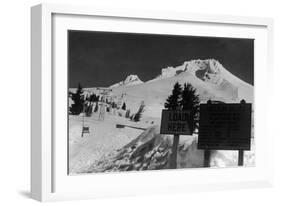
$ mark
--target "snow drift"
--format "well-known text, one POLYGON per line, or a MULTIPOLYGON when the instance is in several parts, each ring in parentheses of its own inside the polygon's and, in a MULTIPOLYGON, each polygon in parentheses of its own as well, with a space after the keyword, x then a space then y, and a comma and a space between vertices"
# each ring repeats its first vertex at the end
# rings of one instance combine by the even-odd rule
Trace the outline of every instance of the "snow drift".
MULTIPOLYGON (((114 152, 104 156, 89 167, 82 173, 122 171, 141 170, 149 170, 170 169, 170 158, 172 151, 173 136, 169 135, 159 135, 160 130, 159 126, 156 125, 149 128, 125 146, 114 152)), ((204 166, 204 154, 203 150, 197 150, 197 136, 181 136, 178 148, 177 168, 199 168, 204 166)), ((210 163, 211 167, 224 167, 229 166, 233 167, 237 166, 238 152, 236 151, 213 151, 211 154, 211 159, 210 163)), ((254 166, 254 150, 245 152, 244 165, 247 166, 254 166)))

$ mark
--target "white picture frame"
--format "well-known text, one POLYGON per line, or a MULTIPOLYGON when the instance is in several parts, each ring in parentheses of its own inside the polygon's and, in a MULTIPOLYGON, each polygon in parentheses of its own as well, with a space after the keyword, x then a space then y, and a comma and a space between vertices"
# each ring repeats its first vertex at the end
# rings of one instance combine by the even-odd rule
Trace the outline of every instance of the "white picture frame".
MULTIPOLYGON (((77 199, 158 193, 167 193, 218 190, 273 186, 273 134, 269 129, 269 116, 266 109, 273 105, 272 101, 263 99, 261 94, 265 92, 264 84, 268 88, 272 87, 270 79, 273 74, 273 21, 269 18, 228 16, 222 15, 208 15, 184 13, 143 11, 106 8, 49 4, 41 4, 31 8, 31 74, 31 92, 32 96, 31 103, 32 112, 31 117, 31 197, 37 200, 45 201, 77 199), (137 29, 142 29, 148 22, 160 22, 168 26, 179 25, 179 30, 189 24, 195 25, 217 26, 220 32, 222 27, 228 28, 222 36, 235 35, 244 37, 256 35, 260 42, 255 50, 255 107, 257 111, 255 115, 255 134, 257 135, 256 166, 251 168, 199 169, 174 170, 119 174, 73 176, 69 177, 64 169, 67 161, 58 151, 65 151, 62 141, 58 140, 58 135, 67 132, 63 129, 58 129, 58 125, 66 126, 65 116, 60 116, 57 108, 58 98, 62 98, 61 91, 64 92, 67 85, 57 83, 66 81, 67 74, 62 70, 56 68, 57 54, 66 57, 64 47, 53 40, 72 25, 90 29, 89 23, 92 18, 106 18, 108 22, 119 20, 124 22, 123 29, 127 29, 126 22, 137 21, 142 25, 137 29), (58 15, 62 20, 55 19, 58 15), (196 181, 196 177, 200 177, 200 180, 196 181), (155 184, 149 185, 153 180, 155 184), (79 18, 72 21, 72 18, 79 18), (136 182, 137 186, 131 183, 136 182), (70 19, 66 21, 65 17, 70 19), (164 179, 168 181, 160 181, 164 179)), ((201 35, 215 35, 216 31, 214 26, 214 30, 206 33, 202 30, 201 35)), ((111 30, 118 29, 112 25, 111 30)))

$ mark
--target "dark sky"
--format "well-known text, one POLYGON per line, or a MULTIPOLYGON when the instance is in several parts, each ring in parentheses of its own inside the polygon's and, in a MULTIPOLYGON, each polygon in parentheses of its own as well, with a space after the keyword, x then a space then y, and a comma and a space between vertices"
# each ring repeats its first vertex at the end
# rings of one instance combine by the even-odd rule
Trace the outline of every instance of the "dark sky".
POLYGON ((161 35, 141 34, 85 31, 68 31, 68 47, 69 45, 68 55, 69 87, 77 87, 78 83, 81 83, 83 87, 108 86, 121 81, 131 74, 137 74, 142 81, 150 80, 160 74, 162 68, 169 66, 178 66, 189 60, 213 58, 217 60, 229 71, 243 80, 253 85, 254 79, 254 39, 248 39, 221 38, 207 37, 180 36, 170 35, 161 35))

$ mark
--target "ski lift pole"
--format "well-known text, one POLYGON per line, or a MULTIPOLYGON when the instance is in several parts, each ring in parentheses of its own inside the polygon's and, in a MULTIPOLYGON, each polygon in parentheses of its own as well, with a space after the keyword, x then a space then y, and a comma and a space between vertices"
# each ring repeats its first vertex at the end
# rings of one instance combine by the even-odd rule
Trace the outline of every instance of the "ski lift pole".
POLYGON ((85 113, 84 110, 85 112, 84 102, 83 104, 82 117, 82 132, 81 136, 83 139, 84 127, 84 117, 85 113))
POLYGON ((84 106, 86 105, 83 104, 83 109, 82 124, 82 132, 81 137, 83 138, 84 133, 90 133, 89 126, 85 126, 85 119, 84 121, 85 115, 85 107, 84 106))

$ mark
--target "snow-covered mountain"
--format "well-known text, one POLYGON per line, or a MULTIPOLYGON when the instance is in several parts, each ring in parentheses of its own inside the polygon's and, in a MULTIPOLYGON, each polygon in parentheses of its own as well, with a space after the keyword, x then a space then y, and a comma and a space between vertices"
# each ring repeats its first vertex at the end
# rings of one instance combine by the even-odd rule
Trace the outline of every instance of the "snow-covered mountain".
POLYGON ((127 76, 125 80, 115 84, 111 85, 110 88, 121 86, 128 86, 135 85, 143 83, 143 81, 141 81, 137 75, 130 75, 128 76, 127 76))
POLYGON ((143 83, 139 84, 121 87, 113 87, 113 94, 118 96, 124 93, 126 94, 124 101, 133 109, 136 109, 141 101, 144 101, 146 105, 145 113, 155 117, 160 116, 165 101, 171 93, 174 84, 178 82, 181 84, 188 83, 192 85, 198 92, 201 102, 205 102, 210 99, 230 103, 240 102, 243 99, 251 103, 253 102, 253 86, 243 81, 228 71, 215 59, 210 59, 202 60, 198 59, 184 62, 182 65, 175 67, 169 67, 162 69, 160 75, 153 79, 143 83))
MULTIPOLYGON (((253 103, 253 95, 254 91, 253 86, 241 80, 231 73, 218 61, 214 59, 204 59, 206 60, 197 59, 197 60, 186 61, 181 66, 163 68, 158 76, 155 78, 145 82, 141 81, 137 75, 128 75, 125 80, 111 86, 113 97, 121 97, 122 95, 123 100, 132 111, 137 110, 141 101, 144 101, 145 105, 145 115, 156 117, 161 117, 161 111, 164 107, 164 104, 168 96, 170 95, 174 85, 177 81, 181 84, 188 83, 194 87, 199 95, 200 101, 205 102, 208 100, 213 100, 222 101, 228 103, 232 103, 239 102, 243 99, 250 103, 253 103)), ((87 91, 96 93, 95 88, 85 88, 87 91)))

